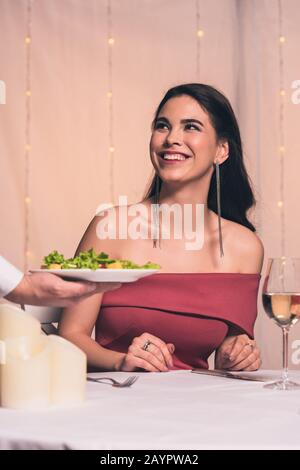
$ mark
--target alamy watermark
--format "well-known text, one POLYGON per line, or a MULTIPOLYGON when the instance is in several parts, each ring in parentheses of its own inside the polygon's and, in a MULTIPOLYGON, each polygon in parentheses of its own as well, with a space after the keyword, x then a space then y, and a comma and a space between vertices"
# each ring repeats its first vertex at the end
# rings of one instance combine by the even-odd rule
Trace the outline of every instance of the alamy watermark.
POLYGON ((298 105, 296 104, 300 104, 300 80, 294 80, 291 85, 292 90, 294 90, 291 96, 292 103, 298 105))
POLYGON ((292 364, 295 365, 299 365, 300 363, 300 340, 295 340, 292 342, 292 346, 293 352, 291 358, 292 364))
POLYGON ((140 239, 144 240, 149 239, 176 240, 185 240, 185 246, 186 250, 198 250, 202 248, 204 243, 204 204, 153 204, 149 206, 143 203, 128 205, 128 201, 127 196, 119 196, 119 201, 118 206, 112 208, 110 204, 101 204, 97 209, 96 215, 99 216, 96 232, 99 239, 130 239, 135 240, 140 239))
POLYGON ((0 104, 6 104, 6 85, 4 81, 0 80, 0 104))

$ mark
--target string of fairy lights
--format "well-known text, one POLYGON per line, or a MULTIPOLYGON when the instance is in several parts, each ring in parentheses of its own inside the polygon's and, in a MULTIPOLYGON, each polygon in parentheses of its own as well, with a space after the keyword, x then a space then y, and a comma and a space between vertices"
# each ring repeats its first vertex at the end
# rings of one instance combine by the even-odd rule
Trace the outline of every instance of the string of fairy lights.
POLYGON ((200 8, 200 0, 195 0, 196 12, 196 36, 197 40, 196 47, 196 75, 197 81, 201 81, 200 78, 200 69, 201 49, 201 41, 204 35, 204 31, 201 27, 200 8))
POLYGON ((32 34, 31 35, 32 27, 32 0, 27 0, 26 7, 26 22, 25 51, 25 145, 24 168, 24 271, 28 271, 28 262, 31 254, 30 251, 30 206, 31 202, 30 189, 30 170, 31 136, 31 99, 32 95, 31 78, 31 56, 32 34))
MULTIPOLYGON (((26 23, 25 50, 25 137, 24 170, 24 271, 28 271, 29 260, 31 256, 30 245, 30 208, 31 204, 30 183, 30 165, 32 145, 31 144, 31 100, 32 96, 31 75, 32 29, 32 12, 33 0, 26 0, 26 23)), ((113 103, 113 48, 115 41, 113 34, 112 7, 111 0, 107 0, 107 44, 108 48, 107 55, 108 85, 107 97, 108 101, 108 134, 109 174, 109 188, 111 203, 114 204, 114 155, 115 151, 113 130, 114 126, 113 103)))
POLYGON ((262 134, 261 127, 262 129, 261 116, 261 64, 261 31, 258 25, 258 21, 259 15, 257 11, 257 4, 254 0, 252 3, 252 25, 253 33, 252 38, 254 50, 255 51, 254 60, 255 91, 252 98, 255 100, 255 108, 256 110, 254 123, 255 129, 255 147, 256 165, 255 178, 258 197, 256 209, 254 215, 254 220, 256 229, 259 236, 262 236, 262 215, 261 194, 262 190, 261 181, 261 140, 262 134))
POLYGON ((284 131, 285 117, 285 103, 286 91, 284 87, 284 46, 286 42, 286 37, 283 32, 283 19, 282 0, 278 0, 278 32, 279 36, 278 41, 279 73, 279 93, 280 97, 279 112, 279 185, 279 199, 277 205, 280 211, 280 248, 281 256, 284 257, 286 248, 285 237, 285 194, 284 190, 285 170, 285 154, 286 150, 285 145, 285 135, 284 131))
MULTIPOLYGON (((32 115, 31 111, 32 89, 31 77, 32 47, 32 14, 33 0, 26 0, 26 24, 25 47, 25 136, 24 169, 24 270, 27 271, 28 267, 28 263, 31 255, 30 248, 30 208, 31 204, 30 183, 30 174, 31 152, 32 148, 31 141, 31 127, 32 115)), ((279 159, 279 198, 277 202, 278 209, 280 210, 280 248, 281 256, 285 255, 285 218, 284 189, 285 167, 285 135, 284 131, 285 117, 285 103, 286 91, 284 87, 284 48, 286 41, 286 37, 283 32, 283 17, 282 0, 277 0, 278 10, 278 32, 279 36, 278 43, 279 71, 279 94, 280 98, 279 111, 279 145, 278 149, 279 159)), ((112 0, 107 0, 107 61, 108 83, 107 97, 108 103, 108 146, 109 168, 109 190, 111 202, 114 205, 115 195, 114 181, 115 165, 114 127, 113 92, 113 50, 115 43, 115 39, 113 33, 113 23, 112 0)), ((201 25, 200 6, 200 0, 195 0, 196 20, 196 76, 198 81, 200 81, 200 72, 201 44, 205 33, 201 25)))
POLYGON ((108 89, 107 93, 108 103, 108 125, 109 129, 108 132, 109 146, 108 150, 109 158, 109 188, 111 204, 114 205, 115 198, 114 181, 114 173, 115 169, 114 160, 115 151, 114 142, 114 135, 113 131, 114 127, 113 101, 114 97, 113 92, 113 47, 115 43, 115 39, 113 36, 113 24, 112 9, 111 0, 107 0, 107 29, 108 35, 107 42, 108 48, 107 55, 108 61, 107 65, 108 71, 108 89))

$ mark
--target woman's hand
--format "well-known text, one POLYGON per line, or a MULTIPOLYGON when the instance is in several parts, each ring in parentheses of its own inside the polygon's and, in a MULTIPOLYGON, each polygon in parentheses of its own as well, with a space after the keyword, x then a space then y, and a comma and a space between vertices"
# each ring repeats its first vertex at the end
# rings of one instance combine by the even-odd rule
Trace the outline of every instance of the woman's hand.
POLYGON ((147 333, 144 333, 140 336, 134 338, 126 354, 120 364, 116 369, 122 371, 133 371, 140 368, 150 372, 167 372, 173 365, 172 355, 175 349, 174 345, 170 343, 167 344, 157 337, 147 333))
POLYGON ((260 351, 256 345, 255 341, 250 339, 246 334, 234 336, 227 336, 216 352, 215 363, 215 367, 218 369, 226 369, 234 371, 253 371, 258 369, 261 365, 260 351))

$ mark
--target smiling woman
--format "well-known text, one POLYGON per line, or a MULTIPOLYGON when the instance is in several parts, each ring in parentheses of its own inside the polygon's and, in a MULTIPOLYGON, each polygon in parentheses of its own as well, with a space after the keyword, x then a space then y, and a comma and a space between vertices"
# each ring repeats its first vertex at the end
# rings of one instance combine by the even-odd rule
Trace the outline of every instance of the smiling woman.
MULTIPOLYGON (((178 152, 192 158, 193 162, 188 162, 190 167, 177 175, 180 183, 181 178, 190 178, 190 182, 194 183, 195 189, 199 188, 203 194, 202 198, 207 204, 208 208, 217 213, 216 164, 222 165, 222 215, 227 219, 238 223, 254 231, 254 227, 247 218, 247 212, 255 203, 253 194, 243 160, 242 144, 238 124, 231 106, 226 97, 216 89, 208 85, 200 84, 188 84, 175 87, 168 91, 158 107, 153 123, 153 131, 150 146, 151 159, 156 172, 146 197, 152 197, 159 191, 161 200, 165 195, 161 191, 165 175, 161 161, 156 157, 178 152), (205 187, 201 178, 205 174, 205 187), (183 109, 186 115, 183 119, 183 109)), ((172 178, 172 173, 168 172, 167 177, 172 178)))
POLYGON ((217 154, 217 147, 218 144, 213 127, 209 121, 209 117, 194 99, 188 96, 184 95, 173 98, 166 103, 154 123, 152 137, 150 145, 151 157, 154 168, 163 181, 190 182, 193 180, 199 185, 199 180, 205 173, 209 179, 213 171, 213 163, 218 159, 224 161, 228 156, 228 146, 227 142, 221 144, 217 154), (180 165, 172 166, 172 170, 164 163, 167 161, 186 162, 186 165, 180 165), (182 112, 183 108, 190 118, 182 119, 182 112), (213 160, 214 153, 216 155, 213 160))
MULTIPOLYGON (((150 157, 156 174, 142 203, 147 210, 153 206, 155 210, 153 238, 133 239, 129 237, 99 240, 96 227, 103 218, 102 213, 92 221, 78 247, 78 252, 90 249, 109 252, 114 258, 133 258, 142 265, 150 258, 162 267, 161 273, 122 287, 115 292, 99 295, 65 311, 60 327, 60 333, 86 351, 91 366, 102 369, 130 371, 140 369, 153 372, 175 369, 206 368, 209 355, 216 351, 216 367, 237 370, 256 370, 260 365, 260 354, 253 338, 253 327, 257 312, 256 303, 263 256, 263 248, 247 215, 247 211, 255 202, 243 160, 242 146, 238 125, 229 101, 216 89, 204 84, 188 84, 169 89, 155 113, 150 144, 150 157), (188 208, 191 225, 195 225, 194 216, 199 204, 203 206, 204 243, 192 250, 187 249, 188 233, 183 230, 181 237, 177 237, 175 217, 169 219, 173 233, 167 240, 164 236, 163 206, 188 208), (96 324, 96 341, 89 338, 96 324), (222 181, 222 196, 220 191, 222 181)), ((135 205, 128 212, 126 227, 130 224, 135 205)))

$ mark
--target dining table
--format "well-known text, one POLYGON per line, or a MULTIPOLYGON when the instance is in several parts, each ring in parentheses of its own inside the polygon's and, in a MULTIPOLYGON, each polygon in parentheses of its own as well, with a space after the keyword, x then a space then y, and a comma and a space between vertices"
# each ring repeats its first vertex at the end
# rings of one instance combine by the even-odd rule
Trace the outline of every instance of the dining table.
MULTIPOLYGON (((34 410, 21 410, 0 408, 0 449, 49 449, 96 450, 100 451, 134 449, 138 450, 157 449, 181 450, 244 449, 300 449, 300 390, 282 391, 263 388, 264 383, 280 378, 280 370, 262 370, 248 373, 249 377, 261 379, 261 381, 244 380, 194 373, 188 369, 161 373, 133 372, 105 372, 89 374, 93 378, 109 377, 122 381, 133 374, 139 377, 130 387, 115 387, 108 383, 86 381, 86 400, 81 404, 76 406, 52 407, 34 410)), ((291 377, 300 383, 300 371, 291 371, 291 377)))

